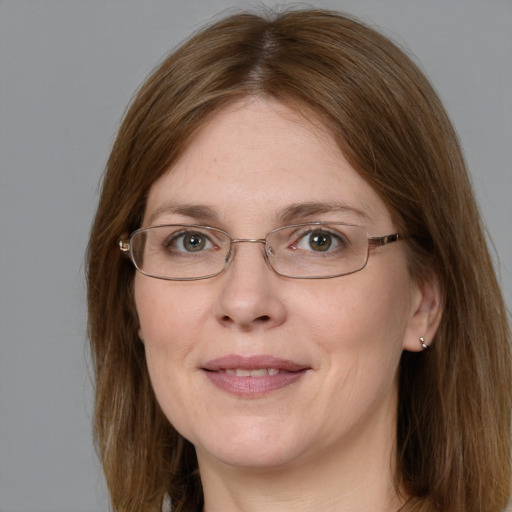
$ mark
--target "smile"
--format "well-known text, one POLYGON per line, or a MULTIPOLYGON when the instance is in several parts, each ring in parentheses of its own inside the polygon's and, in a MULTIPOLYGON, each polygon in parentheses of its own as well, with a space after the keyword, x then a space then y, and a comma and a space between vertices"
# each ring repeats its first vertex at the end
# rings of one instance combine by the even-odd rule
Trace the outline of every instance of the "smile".
POLYGON ((231 355, 209 361, 202 369, 209 381, 219 389, 233 395, 244 398, 255 398, 264 396, 272 392, 285 388, 301 379, 311 369, 295 362, 267 356, 261 356, 243 357, 235 355, 231 355))

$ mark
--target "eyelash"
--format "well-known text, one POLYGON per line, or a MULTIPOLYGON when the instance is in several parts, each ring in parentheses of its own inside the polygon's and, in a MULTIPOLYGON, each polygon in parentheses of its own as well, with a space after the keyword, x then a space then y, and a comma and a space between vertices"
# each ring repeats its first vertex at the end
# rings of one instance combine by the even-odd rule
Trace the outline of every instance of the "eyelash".
MULTIPOLYGON (((163 241, 162 246, 166 249, 174 249, 178 252, 183 253, 190 253, 195 251, 188 251, 184 249, 177 248, 178 244, 184 245, 186 237, 195 235, 200 237, 204 240, 206 244, 210 244, 214 247, 215 245, 212 241, 210 237, 205 234, 198 231, 183 231, 172 234, 163 241)), ((212 247, 206 247, 210 249, 212 247)))
POLYGON ((301 233, 299 233, 295 240, 290 246, 296 245, 295 249, 299 249, 298 245, 304 241, 307 243, 309 241, 305 238, 313 234, 317 234, 320 236, 325 236, 331 239, 326 251, 314 251, 317 252, 332 252, 336 249, 343 248, 349 245, 349 243, 345 236, 338 232, 332 230, 316 228, 317 229, 309 229, 301 233), (333 249, 329 251, 332 241, 335 241, 337 245, 333 249))
MULTIPOLYGON (((289 235, 288 240, 284 240, 278 244, 291 250, 298 250, 326 255, 336 253, 346 248, 350 245, 350 240, 341 232, 333 228, 319 226, 310 228, 301 231, 297 230, 289 235), (318 237, 316 241, 311 235, 318 237), (303 245, 309 243, 309 247, 303 245), (311 245, 318 242, 316 246, 311 245)), ((213 238, 211 233, 202 231, 198 229, 192 230, 183 230, 178 232, 172 233, 161 242, 161 246, 164 250, 182 254, 188 254, 199 253, 217 248, 223 245, 223 242, 216 243, 213 238), (187 249, 185 246, 186 241, 189 236, 189 242, 193 242, 194 237, 197 237, 198 244, 187 249)))

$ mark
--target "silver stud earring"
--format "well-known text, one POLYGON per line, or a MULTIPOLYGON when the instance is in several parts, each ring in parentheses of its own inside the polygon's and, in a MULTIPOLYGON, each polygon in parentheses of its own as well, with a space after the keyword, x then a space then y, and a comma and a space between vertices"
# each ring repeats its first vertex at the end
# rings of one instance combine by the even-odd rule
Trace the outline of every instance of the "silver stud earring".
POLYGON ((429 347, 428 343, 427 345, 424 338, 425 337, 420 337, 419 340, 421 345, 423 349, 423 350, 427 350, 429 347))

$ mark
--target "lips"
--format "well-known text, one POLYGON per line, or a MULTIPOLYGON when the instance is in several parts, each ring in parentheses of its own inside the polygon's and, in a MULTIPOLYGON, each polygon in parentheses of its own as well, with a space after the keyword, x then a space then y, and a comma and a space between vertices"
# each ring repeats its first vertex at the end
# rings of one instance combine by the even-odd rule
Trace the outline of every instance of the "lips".
POLYGON ((202 369, 210 382, 220 389, 237 396, 245 398, 254 398, 262 396, 286 387, 300 380, 310 368, 292 361, 268 356, 259 356, 243 357, 235 355, 230 355, 209 361, 202 369))

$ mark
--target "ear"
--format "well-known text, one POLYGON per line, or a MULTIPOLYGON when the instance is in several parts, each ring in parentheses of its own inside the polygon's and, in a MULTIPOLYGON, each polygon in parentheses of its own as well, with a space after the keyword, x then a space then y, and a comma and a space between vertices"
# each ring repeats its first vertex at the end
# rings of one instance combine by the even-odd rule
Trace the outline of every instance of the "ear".
POLYGON ((138 337, 142 344, 144 344, 144 339, 142 331, 142 330, 139 326, 138 333, 138 337))
POLYGON ((424 350, 420 338, 424 339, 424 343, 429 346, 432 344, 435 335, 439 326, 443 311, 443 296, 439 280, 433 272, 428 278, 411 284, 411 306, 409 319, 406 328, 403 344, 403 349, 409 351, 416 352, 424 350))

